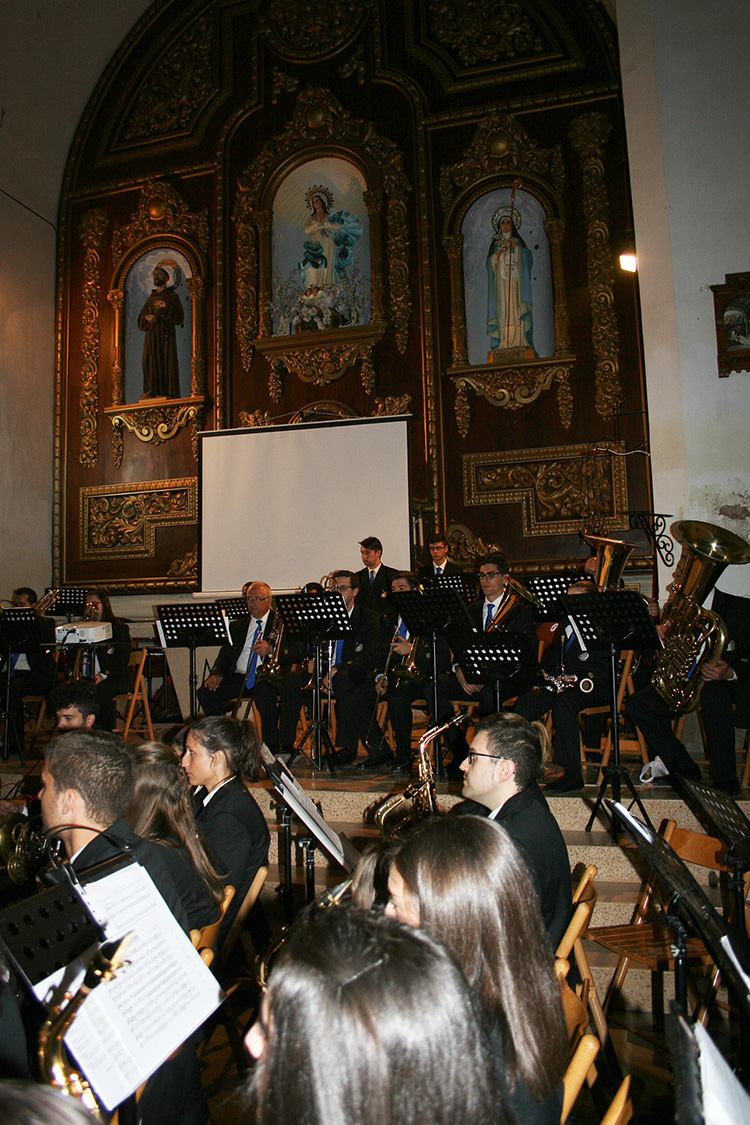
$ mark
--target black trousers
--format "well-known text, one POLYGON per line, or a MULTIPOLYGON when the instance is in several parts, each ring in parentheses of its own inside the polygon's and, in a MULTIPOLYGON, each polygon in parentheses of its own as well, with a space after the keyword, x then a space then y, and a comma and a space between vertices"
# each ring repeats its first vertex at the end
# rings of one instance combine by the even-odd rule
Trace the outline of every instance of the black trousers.
POLYGON ((580 733, 579 713, 585 708, 606 705, 610 699, 607 685, 601 685, 586 694, 577 687, 568 688, 559 693, 546 688, 527 693, 519 698, 513 706, 513 710, 531 723, 551 710, 554 732, 554 762, 564 768, 566 777, 579 780, 582 776, 580 758, 580 733))
POLYGON ((396 745, 396 760, 398 765, 405 767, 410 765, 412 757, 411 737, 413 724, 412 709, 413 702, 418 699, 427 699, 428 706, 432 691, 430 680, 396 680, 393 686, 389 686, 385 697, 388 704, 388 716, 394 733, 396 745))
POLYGON ((279 744, 279 690, 276 684, 262 678, 258 678, 252 690, 248 692, 244 687, 245 677, 237 672, 224 677, 214 691, 202 686, 197 692, 198 703, 206 716, 226 714, 235 699, 242 694, 244 698, 252 698, 260 716, 262 740, 271 748, 279 744))
MULTIPOLYGON (((370 678, 363 683, 354 681, 345 668, 339 668, 332 679, 332 693, 336 706, 337 734, 337 745, 346 751, 356 751, 359 739, 364 743, 372 713, 377 702, 374 681, 370 678)), ((283 746, 294 746, 301 707, 312 699, 312 693, 303 690, 310 678, 309 672, 293 672, 286 676, 282 687, 279 726, 279 743, 283 746)))
POLYGON ((692 759, 681 741, 672 732, 672 717, 668 706, 651 685, 625 699, 625 709, 628 716, 640 729, 648 744, 651 757, 660 757, 670 773, 683 776, 689 779, 700 780, 700 769, 692 759))

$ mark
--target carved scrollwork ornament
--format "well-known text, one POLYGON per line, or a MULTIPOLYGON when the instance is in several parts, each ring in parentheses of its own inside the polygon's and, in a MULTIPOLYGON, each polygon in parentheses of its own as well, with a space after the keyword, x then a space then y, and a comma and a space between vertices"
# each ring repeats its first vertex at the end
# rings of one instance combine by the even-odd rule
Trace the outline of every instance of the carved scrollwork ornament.
POLYGON ((100 342, 99 315, 99 295, 101 288, 101 248, 108 222, 105 212, 99 209, 91 209, 83 216, 79 228, 79 233, 85 248, 83 268, 81 385, 80 394, 80 440, 79 461, 85 468, 91 468, 98 460, 97 416, 98 412, 98 385, 100 342))
POLYGON ((412 396, 408 394, 398 396, 388 396, 384 399, 378 398, 374 399, 374 409, 371 416, 375 417, 382 416, 389 416, 405 414, 409 412, 409 407, 412 400, 412 396))
POLYGON ((197 437, 204 415, 204 399, 164 400, 156 404, 152 401, 146 404, 137 404, 107 408, 105 412, 110 418, 113 428, 112 442, 113 456, 117 468, 121 467, 123 451, 123 434, 125 430, 134 434, 141 442, 159 445, 173 438, 181 429, 190 424, 195 427, 195 436, 191 443, 194 458, 198 460, 197 437))
POLYGON ((197 546, 190 550, 181 558, 173 560, 168 570, 167 575, 168 579, 178 579, 188 581, 197 579, 198 573, 198 562, 197 557, 198 549, 197 546))
POLYGON ((260 23, 260 29, 278 54, 287 59, 311 61, 332 56, 352 41, 361 30, 375 0, 361 0, 356 5, 347 0, 327 0, 325 5, 317 6, 311 5, 305 0, 271 0, 260 23))
POLYGON ((80 490, 80 530, 81 556, 82 560, 102 558, 118 559, 155 557, 156 529, 173 525, 197 524, 197 478, 183 478, 174 480, 148 481, 131 484, 98 486, 80 490))
POLYGON ((463 160, 441 168, 439 187, 441 203, 445 211, 449 210, 456 191, 460 191, 485 176, 493 175, 505 170, 512 171, 515 176, 530 173, 543 177, 549 176, 551 168, 562 159, 559 148, 541 149, 511 114, 493 113, 483 118, 479 123, 470 144, 464 151, 463 160))
POLYGON ((430 0, 429 7, 431 29, 440 43, 454 51, 464 66, 472 66, 511 61, 521 61, 538 58, 545 45, 537 29, 530 21, 523 5, 513 0, 466 0, 460 5, 448 0, 430 0))
POLYGON ((495 407, 516 410, 536 400, 542 392, 550 389, 553 385, 557 386, 558 411, 563 425, 568 430, 572 421, 572 394, 569 383, 572 360, 559 361, 552 359, 499 369, 474 368, 452 379, 457 391, 454 409, 458 429, 463 439, 467 438, 470 420, 469 389, 482 396, 495 407))
POLYGON ((267 427, 273 424, 273 418, 269 411, 263 412, 258 410, 253 412, 240 411, 239 416, 239 421, 241 426, 251 428, 267 427))
POLYGON ((112 255, 115 262, 119 261, 128 249, 142 239, 156 235, 180 234, 189 238, 205 253, 208 248, 209 237, 208 214, 207 208, 198 213, 191 212, 178 193, 171 185, 157 180, 149 180, 143 186, 135 215, 128 223, 115 225, 112 240, 112 255))
POLYGON ((274 67, 272 73, 272 89, 271 104, 275 106, 278 102, 279 94, 283 91, 290 93, 294 93, 299 83, 299 79, 285 73, 274 67))

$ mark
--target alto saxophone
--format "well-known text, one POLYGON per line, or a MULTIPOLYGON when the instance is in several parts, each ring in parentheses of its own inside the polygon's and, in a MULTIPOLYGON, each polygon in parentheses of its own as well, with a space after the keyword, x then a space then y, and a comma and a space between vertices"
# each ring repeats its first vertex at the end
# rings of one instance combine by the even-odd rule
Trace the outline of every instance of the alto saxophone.
POLYGON ((122 938, 103 943, 88 966, 82 984, 74 996, 65 995, 64 1002, 51 1009, 50 1014, 40 1030, 38 1044, 38 1058, 44 1080, 58 1088, 66 1095, 78 1098, 82 1103, 102 1125, 109 1121, 109 1116, 103 1112, 98 1100, 86 1078, 70 1065, 63 1040, 87 996, 102 982, 111 980, 128 963, 123 961, 124 954, 135 934, 131 932, 122 938))

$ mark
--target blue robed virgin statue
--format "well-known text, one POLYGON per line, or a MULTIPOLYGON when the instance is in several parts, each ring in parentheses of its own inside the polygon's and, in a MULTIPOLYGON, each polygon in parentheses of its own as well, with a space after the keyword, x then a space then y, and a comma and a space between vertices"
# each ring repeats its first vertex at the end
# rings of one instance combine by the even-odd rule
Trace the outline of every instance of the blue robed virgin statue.
POLYGON ((493 214, 492 223, 495 232, 488 251, 486 262, 488 281, 487 333, 490 339, 492 352, 518 348, 534 349, 531 282, 532 254, 518 231, 521 221, 520 212, 513 206, 503 206, 493 214))
POLYGON ((320 291, 331 291, 341 279, 347 268, 354 260, 354 245, 363 234, 363 225, 359 219, 345 210, 335 211, 333 194, 326 188, 316 184, 306 192, 305 199, 311 213, 304 229, 306 237, 303 248, 304 253, 299 268, 305 292, 313 295, 320 291))

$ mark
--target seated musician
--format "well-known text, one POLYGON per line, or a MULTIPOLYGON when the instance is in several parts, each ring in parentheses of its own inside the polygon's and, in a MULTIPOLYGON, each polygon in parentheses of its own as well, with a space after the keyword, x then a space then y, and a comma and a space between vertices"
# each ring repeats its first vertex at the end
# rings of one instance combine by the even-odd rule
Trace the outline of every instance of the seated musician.
MULTIPOLYGON (((514 711, 530 721, 537 720, 551 710, 554 733, 554 763, 564 769, 562 775, 545 786, 547 790, 559 794, 580 790, 584 784, 580 760, 580 737, 579 714, 583 708, 606 705, 610 699, 608 657, 602 650, 582 651, 572 627, 568 625, 561 633, 559 643, 553 642, 541 662, 549 685, 536 688, 518 698, 513 706, 514 711), (576 677, 576 682, 565 687, 564 676, 576 677), (551 683, 552 678, 558 680, 558 684, 551 683)), ((591 580, 580 580, 567 589, 567 595, 596 596, 599 590, 591 580)))
MULTIPOLYGON (((255 581, 243 587, 249 616, 236 619, 229 624, 231 641, 223 645, 214 663, 210 674, 198 692, 198 700, 205 716, 222 715, 230 709, 237 698, 251 697, 260 717, 262 739, 275 754, 278 744, 279 685, 262 674, 263 664, 275 656, 276 624, 276 613, 272 605, 272 591, 266 582, 255 581)), ((285 669, 295 656, 291 646, 284 644, 282 635, 282 644, 278 654, 285 669)))
POLYGON ((445 536, 441 533, 437 533, 429 538, 430 563, 420 568, 417 574, 418 580, 434 579, 441 576, 457 575, 461 574, 461 568, 449 560, 449 545, 445 536))
MULTIPOLYGON (((502 607, 508 594, 509 568, 505 555, 494 551, 483 559, 477 575, 484 596, 469 605, 469 611, 477 629, 486 632, 490 630, 495 613, 502 607)), ((468 682, 459 661, 455 660, 451 674, 439 676, 439 721, 447 721, 453 713, 450 701, 478 702, 479 718, 496 712, 496 681, 480 684, 468 682)), ((501 625, 502 632, 516 639, 525 637, 529 653, 537 654, 536 612, 529 598, 528 604, 522 601, 517 609, 501 625)), ((451 768, 455 771, 468 753, 468 746, 462 730, 453 726, 444 736, 446 747, 454 753, 451 768)), ((515 684, 501 681, 499 685, 500 703, 518 691, 515 684)))
MULTIPOLYGON (((432 648, 430 637, 416 639, 410 636, 400 615, 394 613, 388 618, 386 638, 390 641, 386 655, 382 655, 383 634, 381 634, 381 670, 376 676, 376 689, 378 700, 387 699, 388 715, 396 739, 396 758, 391 752, 382 729, 375 722, 366 744, 369 756, 356 768, 362 772, 391 767, 405 777, 410 775, 411 768, 412 704, 416 699, 426 699, 428 703, 432 696, 432 648), (414 674, 399 676, 398 671, 410 659, 414 666, 414 674)), ((391 593, 404 593, 417 589, 417 580, 411 572, 401 572, 391 582, 391 593)), ((445 638, 438 638, 438 672, 446 672, 450 664, 450 652, 445 638)))
MULTIPOLYGON (((332 668, 323 678, 322 687, 325 692, 330 686, 336 706, 337 739, 340 749, 335 765, 346 766, 356 761, 359 740, 365 741, 375 699, 374 672, 378 662, 379 618, 375 612, 361 607, 358 602, 359 587, 354 573, 348 570, 333 571, 334 588, 343 598, 352 628, 351 634, 336 642, 332 668)), ((314 661, 309 660, 306 673, 292 673, 285 678, 281 693, 279 736, 282 753, 293 754, 297 726, 305 695, 305 687, 314 669, 314 661)))
MULTIPOLYGON (((12 653, 10 669, 8 750, 11 755, 18 755, 23 751, 24 739, 24 722, 23 697, 30 695, 47 695, 53 686, 55 667, 52 648, 42 647, 47 644, 54 646, 55 623, 53 618, 38 614, 19 653, 12 653)), ((31 587, 20 587, 13 591, 11 605, 15 608, 35 608, 38 600, 36 593, 31 587)))
POLYGON ((112 624, 112 639, 94 646, 93 666, 89 671, 96 685, 99 705, 98 725, 105 730, 113 730, 115 723, 113 700, 117 695, 130 692, 133 687, 133 680, 129 665, 131 650, 131 640, 128 626, 114 614, 108 594, 104 589, 87 592, 85 607, 85 620, 108 622, 112 624))

